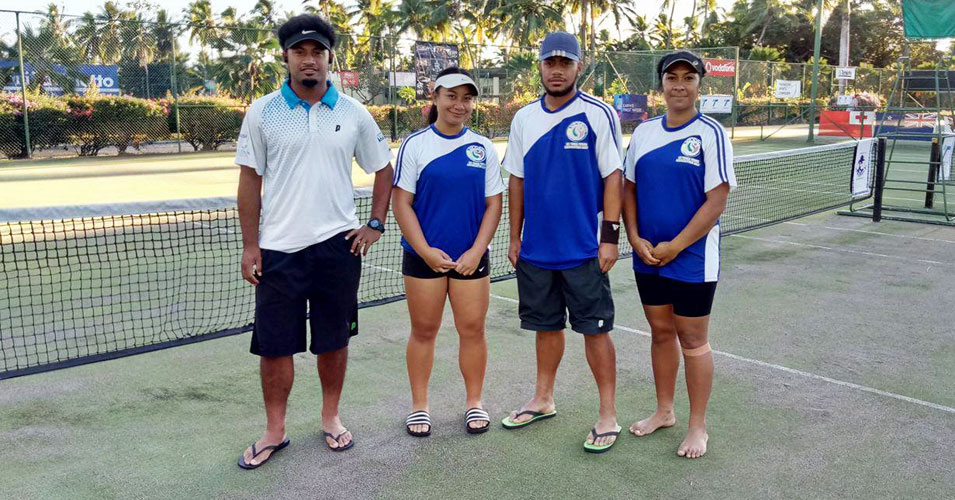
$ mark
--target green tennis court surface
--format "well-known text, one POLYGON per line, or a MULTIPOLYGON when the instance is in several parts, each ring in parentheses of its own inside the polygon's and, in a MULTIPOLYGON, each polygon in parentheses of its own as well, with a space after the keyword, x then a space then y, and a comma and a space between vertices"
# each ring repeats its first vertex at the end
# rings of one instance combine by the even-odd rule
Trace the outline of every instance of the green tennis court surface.
MULTIPOLYGON (((356 448, 340 455, 326 450, 318 430, 319 391, 312 355, 296 356, 298 378, 291 397, 288 424, 292 445, 259 471, 241 471, 234 463, 240 451, 259 436, 263 422, 256 359, 247 353, 248 334, 96 364, 5 381, 0 386, 0 446, 4 450, 3 495, 13 498, 195 497, 200 498, 409 498, 453 495, 465 498, 526 498, 544 494, 612 498, 659 497, 945 497, 955 486, 949 445, 955 437, 955 343, 953 310, 945 304, 955 291, 955 229, 890 222, 875 225, 865 220, 825 214, 724 239, 724 268, 711 326, 717 373, 708 422, 711 438, 708 456, 693 462, 674 456, 685 431, 687 408, 684 388, 677 391, 678 426, 642 439, 625 433, 611 453, 594 457, 580 446, 595 417, 597 399, 578 335, 568 332, 568 349, 557 380, 558 417, 525 429, 468 436, 463 431, 463 386, 456 364, 456 336, 448 314, 440 336, 431 392, 436 434, 427 440, 405 436, 402 425, 410 400, 404 369, 404 345, 409 329, 404 301, 361 311, 361 334, 353 341, 342 416, 356 436, 356 448)), ((514 281, 495 283, 488 321, 490 353, 485 402, 495 421, 523 403, 533 388, 533 335, 518 330, 514 281)), ((636 332, 649 330, 638 305, 628 260, 621 260, 611 274, 617 308, 618 411, 624 427, 653 409, 648 339, 636 332)))
MULTIPOLYGON (((488 434, 470 437, 463 430, 463 385, 456 363, 457 341, 449 311, 440 336, 431 389, 435 436, 422 440, 405 435, 402 423, 411 403, 403 357, 409 326, 404 301, 361 310, 359 335, 353 342, 341 417, 355 435, 356 448, 340 454, 326 450, 317 424, 320 396, 313 355, 296 356, 298 379, 291 395, 287 429, 293 444, 260 470, 243 472, 234 463, 243 449, 260 436, 264 422, 256 359, 248 353, 248 334, 0 382, 0 445, 6 460, 0 474, 3 495, 12 498, 244 497, 295 498, 410 498, 452 496, 464 498, 599 497, 610 498, 675 497, 763 498, 770 497, 946 497, 955 487, 950 445, 955 437, 955 315, 949 303, 955 289, 955 229, 890 221, 879 223, 827 213, 724 238, 722 274, 711 327, 717 373, 708 419, 710 442, 707 457, 693 462, 674 456, 686 429, 687 404, 682 379, 678 385, 678 426, 641 439, 625 433, 610 454, 587 455, 581 445, 596 417, 597 397, 579 336, 571 331, 557 386, 558 417, 519 431, 505 431, 496 424, 488 434)), ((495 423, 530 397, 534 384, 533 335, 518 329, 515 282, 494 283, 488 326, 490 356, 484 401, 495 423)), ((621 260, 611 274, 617 311, 618 417, 623 428, 654 410, 646 321, 640 309, 628 260, 621 260)), ((737 143, 737 155, 803 146, 805 142, 779 140, 737 143)), ((366 267, 365 280, 400 279, 394 267, 366 267)), ((182 276, 192 293, 217 294, 192 276, 182 276)), ((928 157, 928 146, 913 145, 907 155, 928 157)), ((188 319, 196 322, 214 318, 216 310, 188 319)), ((156 274, 169 272, 168 264, 154 264, 156 274)))

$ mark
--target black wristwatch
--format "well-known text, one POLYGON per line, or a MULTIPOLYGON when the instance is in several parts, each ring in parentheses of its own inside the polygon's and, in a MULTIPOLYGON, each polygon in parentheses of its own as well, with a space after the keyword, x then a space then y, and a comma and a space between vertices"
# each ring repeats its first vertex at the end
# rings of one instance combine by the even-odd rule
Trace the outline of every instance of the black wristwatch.
POLYGON ((384 234, 385 230, 384 224, 377 218, 372 218, 368 221, 367 226, 384 234))

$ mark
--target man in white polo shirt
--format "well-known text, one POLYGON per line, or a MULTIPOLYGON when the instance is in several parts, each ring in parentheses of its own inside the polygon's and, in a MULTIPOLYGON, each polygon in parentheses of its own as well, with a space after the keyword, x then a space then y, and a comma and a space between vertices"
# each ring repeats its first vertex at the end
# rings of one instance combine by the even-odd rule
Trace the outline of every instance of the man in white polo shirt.
POLYGON ((358 101, 340 94, 327 80, 327 71, 334 57, 335 34, 333 28, 318 16, 300 15, 290 19, 277 31, 290 76, 281 89, 254 101, 245 116, 237 146, 236 163, 241 166, 238 203, 243 239, 242 276, 256 287, 256 307, 251 352, 260 356, 260 370, 267 420, 265 434, 239 457, 238 465, 245 469, 257 468, 290 443, 285 433, 286 404, 294 376, 292 355, 306 350, 306 320, 311 328, 310 352, 316 354, 323 395, 321 423, 328 447, 337 452, 353 447, 352 435, 340 422, 338 407, 346 367, 349 337, 358 334, 357 299, 362 257, 383 233, 393 175, 390 150, 373 118, 358 101), (375 173, 372 218, 363 226, 357 220, 351 175, 353 157, 367 173, 375 173))

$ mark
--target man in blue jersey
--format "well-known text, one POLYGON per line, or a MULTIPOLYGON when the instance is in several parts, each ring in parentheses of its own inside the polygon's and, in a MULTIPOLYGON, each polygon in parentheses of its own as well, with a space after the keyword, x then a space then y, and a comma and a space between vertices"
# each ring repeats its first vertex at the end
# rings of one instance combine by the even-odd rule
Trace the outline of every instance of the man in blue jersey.
POLYGON ((600 399, 599 418, 583 444, 588 452, 601 453, 611 448, 619 433, 615 405, 615 349, 609 334, 613 327, 614 306, 607 274, 617 260, 622 188, 621 132, 617 113, 604 102, 577 89, 576 83, 583 69, 577 38, 568 33, 557 32, 547 35, 541 47, 539 68, 546 94, 517 112, 512 123, 504 166, 509 171, 510 259, 517 271, 521 328, 536 331, 537 385, 533 398, 502 421, 505 428, 514 429, 556 415, 553 395, 557 369, 563 354, 567 312, 573 330, 584 335, 587 358, 596 381, 600 399))

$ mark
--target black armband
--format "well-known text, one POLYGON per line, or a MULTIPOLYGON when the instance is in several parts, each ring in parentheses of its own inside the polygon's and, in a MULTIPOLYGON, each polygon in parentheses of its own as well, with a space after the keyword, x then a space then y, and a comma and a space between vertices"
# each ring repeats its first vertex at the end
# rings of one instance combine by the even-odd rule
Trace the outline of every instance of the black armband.
POLYGON ((619 229, 620 225, 619 222, 607 221, 602 221, 600 242, 602 243, 619 244, 619 229))

